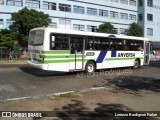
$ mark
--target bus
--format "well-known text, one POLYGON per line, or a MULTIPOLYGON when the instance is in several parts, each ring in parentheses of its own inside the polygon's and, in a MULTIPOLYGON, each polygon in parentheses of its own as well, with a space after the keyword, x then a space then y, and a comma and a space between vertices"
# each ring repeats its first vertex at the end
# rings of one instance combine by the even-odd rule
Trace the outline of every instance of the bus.
POLYGON ((29 34, 28 47, 28 63, 32 66, 43 70, 54 71, 68 72, 73 71, 85 71, 88 73, 92 73, 96 71, 94 70, 101 69, 111 68, 126 67, 130 67, 137 68, 140 66, 149 64, 149 58, 150 44, 147 38, 122 35, 115 34, 111 34, 92 32, 77 31, 69 30, 56 29, 44 27, 39 28, 35 28, 31 30, 29 34))

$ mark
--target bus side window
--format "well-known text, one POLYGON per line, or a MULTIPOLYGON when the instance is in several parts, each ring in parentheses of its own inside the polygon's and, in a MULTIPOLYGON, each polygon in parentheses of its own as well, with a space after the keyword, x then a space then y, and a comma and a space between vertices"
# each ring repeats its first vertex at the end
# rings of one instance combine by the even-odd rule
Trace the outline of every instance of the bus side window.
POLYGON ((110 38, 110 50, 122 50, 123 42, 123 40, 121 39, 114 38, 110 38))
POLYGON ((143 41, 135 41, 134 46, 136 51, 142 51, 143 49, 143 41))
POLYGON ((60 35, 55 35, 54 38, 52 35, 51 40, 51 50, 64 50, 68 49, 68 39, 66 35, 62 35, 58 34, 60 35), (55 39, 53 41, 52 37, 53 38, 55 39))
POLYGON ((95 46, 95 50, 102 50, 101 42, 103 42, 101 40, 103 39, 99 37, 95 37, 95 41, 94 42, 95 46))
POLYGON ((86 42, 86 48, 85 46, 86 50, 94 50, 94 38, 93 37, 89 37, 88 35, 86 42))
POLYGON ((125 50, 128 51, 126 50, 130 51, 134 51, 134 40, 132 40, 126 39, 128 40, 124 40, 124 50, 125 50))
POLYGON ((129 49, 130 48, 126 45, 124 45, 124 51, 128 51, 129 49))
POLYGON ((56 36, 51 36, 51 40, 50 43, 51 41, 50 45, 50 49, 53 49, 55 46, 55 41, 54 43, 55 37, 56 36))

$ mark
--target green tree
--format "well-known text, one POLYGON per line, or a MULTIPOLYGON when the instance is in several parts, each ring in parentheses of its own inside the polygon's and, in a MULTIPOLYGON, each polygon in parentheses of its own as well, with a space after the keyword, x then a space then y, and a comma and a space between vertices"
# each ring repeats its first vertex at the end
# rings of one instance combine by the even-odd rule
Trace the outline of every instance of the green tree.
POLYGON ((142 32, 143 31, 142 27, 137 24, 138 23, 133 22, 133 23, 129 25, 129 28, 125 30, 125 34, 131 36, 136 36, 141 37, 143 35, 142 32))
POLYGON ((0 47, 13 47, 15 41, 17 37, 17 34, 10 30, 6 29, 2 29, 0 32, 0 47))
POLYGON ((28 35, 30 30, 37 27, 41 27, 45 26, 46 27, 51 23, 51 19, 50 19, 48 14, 44 14, 43 12, 37 11, 33 9, 29 9, 26 7, 22 9, 17 12, 12 13, 11 15, 11 19, 14 21, 12 26, 11 27, 14 31, 18 32, 19 36, 19 42, 22 44, 26 44, 27 46, 28 35))
POLYGON ((108 22, 106 22, 100 25, 99 26, 96 30, 97 32, 106 33, 116 34, 117 33, 116 30, 115 30, 113 25, 108 22))

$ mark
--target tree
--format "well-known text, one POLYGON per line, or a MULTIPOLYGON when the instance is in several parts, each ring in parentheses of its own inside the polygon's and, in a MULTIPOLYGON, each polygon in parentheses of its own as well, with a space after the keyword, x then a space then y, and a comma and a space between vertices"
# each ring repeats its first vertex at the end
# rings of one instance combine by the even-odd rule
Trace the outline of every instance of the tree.
POLYGON ((131 36, 136 36, 141 37, 142 35, 142 31, 143 31, 142 27, 137 24, 138 23, 133 22, 133 23, 129 25, 129 28, 125 30, 125 34, 131 36))
POLYGON ((99 26, 96 30, 97 32, 106 33, 116 34, 117 33, 116 30, 115 30, 113 25, 108 22, 106 22, 100 25, 99 26))
POLYGON ((0 32, 0 47, 13 47, 15 41, 17 37, 17 34, 10 30, 6 29, 2 29, 0 32))
POLYGON ((22 9, 17 12, 12 13, 11 15, 11 19, 14 21, 12 27, 11 25, 11 29, 12 29, 16 32, 18 32, 19 36, 19 42, 22 44, 27 44, 28 36, 30 30, 37 27, 41 27, 45 26, 46 27, 51 23, 51 19, 50 19, 48 14, 45 14, 42 12, 37 11, 33 9, 29 9, 26 7, 22 9))

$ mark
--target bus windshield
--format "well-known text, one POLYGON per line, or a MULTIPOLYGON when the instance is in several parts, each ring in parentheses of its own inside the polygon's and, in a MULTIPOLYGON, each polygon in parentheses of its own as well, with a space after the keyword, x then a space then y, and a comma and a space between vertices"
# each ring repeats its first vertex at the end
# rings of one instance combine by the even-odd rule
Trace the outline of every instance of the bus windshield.
POLYGON ((29 44, 30 45, 43 45, 44 35, 44 30, 38 30, 34 31, 31 31, 29 35, 29 42, 28 40, 29 44))

